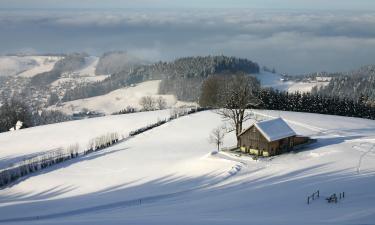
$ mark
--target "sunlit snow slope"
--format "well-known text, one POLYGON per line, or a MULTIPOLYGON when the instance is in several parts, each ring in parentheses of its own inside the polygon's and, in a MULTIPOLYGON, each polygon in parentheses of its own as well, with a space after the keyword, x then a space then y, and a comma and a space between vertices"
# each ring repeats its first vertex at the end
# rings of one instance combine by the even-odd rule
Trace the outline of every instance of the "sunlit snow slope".
MULTIPOLYGON (((318 139, 317 143, 302 151, 286 154, 265 160, 254 161, 248 157, 239 157, 222 153, 214 155, 209 154, 215 148, 207 142, 208 136, 212 129, 222 124, 221 116, 209 111, 180 118, 115 146, 43 171, 0 191, 0 221, 4 224, 84 224, 333 224, 372 224, 375 220, 375 153, 371 151, 375 143, 375 121, 360 119, 312 114, 268 111, 258 111, 259 116, 283 117, 298 134, 309 135, 318 139), (337 192, 346 192, 346 198, 335 204, 328 204, 323 198, 337 192), (309 205, 306 204, 306 196, 319 189, 322 197, 309 205), (358 164, 360 156, 366 153, 359 169, 358 164)), ((65 124, 59 124, 54 131, 41 133, 44 140, 48 139, 65 124)), ((225 141, 225 146, 232 146, 235 141, 233 134, 228 134, 225 141)), ((130 121, 123 121, 123 127, 129 126, 130 121)), ((110 120, 118 121, 119 117, 110 117, 110 120)))
POLYGON ((23 77, 32 77, 40 73, 46 72, 52 70, 55 64, 62 57, 54 56, 0 56, 0 76, 12 76, 17 75, 23 77))
POLYGON ((26 129, 22 129, 14 132, 0 133, 0 168, 7 166, 11 163, 39 154, 46 151, 61 147, 67 147, 76 143, 79 144, 81 149, 86 149, 90 139, 109 133, 117 132, 120 136, 127 136, 132 131, 156 122, 161 119, 169 118, 170 114, 170 110, 161 110, 163 111, 145 112, 125 115, 111 116, 61 123, 35 127, 26 129))
MULTIPOLYGON (((115 113, 127 108, 129 106, 136 108, 141 109, 141 107, 139 103, 142 97, 150 96, 156 99, 159 97, 165 98, 168 107, 184 105, 185 103, 178 101, 174 95, 158 95, 160 80, 153 80, 140 83, 130 87, 126 87, 118 89, 107 94, 94 97, 67 102, 63 103, 63 105, 58 107, 53 107, 53 109, 57 109, 66 113, 71 114, 74 112, 80 111, 84 109, 88 109, 92 111, 98 111, 107 114, 115 113)), ((186 103, 186 104, 190 105, 195 103, 186 103)))

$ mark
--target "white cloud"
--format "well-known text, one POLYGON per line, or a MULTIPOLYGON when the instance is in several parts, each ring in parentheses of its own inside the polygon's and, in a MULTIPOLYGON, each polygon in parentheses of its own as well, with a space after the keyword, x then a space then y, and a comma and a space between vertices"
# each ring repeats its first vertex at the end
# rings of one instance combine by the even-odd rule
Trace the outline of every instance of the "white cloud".
POLYGON ((283 71, 292 73, 325 70, 331 71, 353 69, 364 64, 374 63, 375 53, 375 22, 375 13, 357 13, 303 12, 239 10, 186 10, 168 11, 164 10, 122 11, 115 11, 37 12, 20 13, 12 12, 0 14, 0 32, 5 35, 0 36, 0 41, 9 44, 0 46, 1 53, 21 48, 33 48, 39 51, 78 51, 89 49, 94 52, 99 53, 110 50, 126 50, 135 52, 148 59, 171 59, 181 56, 191 55, 218 54, 222 53, 249 58, 270 66, 275 66, 283 71))

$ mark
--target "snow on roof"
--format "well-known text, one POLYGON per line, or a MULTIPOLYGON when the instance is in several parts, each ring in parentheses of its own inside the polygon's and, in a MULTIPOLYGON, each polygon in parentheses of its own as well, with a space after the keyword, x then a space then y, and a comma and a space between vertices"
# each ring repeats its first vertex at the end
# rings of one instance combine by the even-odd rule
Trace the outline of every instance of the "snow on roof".
MULTIPOLYGON (((260 122, 254 124, 254 125, 263 135, 266 139, 270 142, 278 140, 296 135, 296 134, 282 118, 276 118, 278 119, 274 119, 260 122)), ((240 134, 240 135, 246 132, 249 128, 248 128, 240 134)))

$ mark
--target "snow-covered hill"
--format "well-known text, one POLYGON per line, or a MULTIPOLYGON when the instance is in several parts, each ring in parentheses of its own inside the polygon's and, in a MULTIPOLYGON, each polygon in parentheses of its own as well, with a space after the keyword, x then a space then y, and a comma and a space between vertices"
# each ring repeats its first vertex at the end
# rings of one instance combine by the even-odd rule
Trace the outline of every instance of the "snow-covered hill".
MULTIPOLYGON (((56 62, 63 58, 62 56, 0 56, 0 76, 12 76, 16 75, 22 77, 29 77, 29 78, 41 73, 51 71, 53 68, 56 62)), ((67 78, 92 77, 96 77, 95 71, 99 60, 99 58, 95 56, 90 56, 85 58, 86 63, 83 67, 76 71, 72 71, 66 74, 62 74, 63 78, 67 78)))
POLYGON ((272 73, 264 71, 262 71, 258 74, 254 75, 261 83, 262 87, 271 87, 282 91, 295 92, 297 91, 302 92, 311 92, 312 88, 316 86, 318 87, 322 87, 323 86, 328 85, 329 82, 325 81, 320 81, 302 82, 288 81, 284 81, 282 75, 276 73, 272 73))
MULTIPOLYGON (((0 191, 0 221, 4 224, 74 224, 333 224, 372 224, 375 220, 375 155, 372 148, 375 144, 375 121, 351 118, 313 114, 269 111, 257 111, 259 116, 283 117, 297 133, 311 136, 318 139, 317 143, 302 151, 257 161, 245 156, 240 157, 223 153, 213 155, 209 153, 215 148, 206 141, 211 130, 223 123, 219 115, 209 111, 183 117, 109 148, 43 171, 0 191), (345 198, 336 204, 328 204, 324 198, 334 193, 345 192, 345 198), (316 190, 320 190, 321 197, 307 206, 306 198, 316 190), (358 173, 359 158, 366 153, 363 159, 358 173)), ((24 148, 10 144, 5 148, 14 155, 29 154, 26 148, 38 149, 39 142, 57 140, 61 144, 73 141, 68 137, 78 135, 77 139, 84 139, 90 133, 109 123, 102 131, 109 131, 112 124, 118 124, 127 129, 135 126, 134 121, 141 121, 155 113, 154 119, 161 112, 150 112, 145 114, 135 114, 72 122, 81 130, 76 130, 65 123, 9 133, 0 135, 19 142, 24 148), (43 138, 31 143, 25 134, 43 138)), ((231 146, 236 142, 233 134, 228 134, 225 141, 225 146, 231 146)), ((12 158, 11 154, 0 158, 12 158)))
POLYGON ((31 77, 43 72, 51 71, 54 65, 62 57, 52 56, 0 56, 0 76, 12 76, 17 75, 23 77, 31 77))
POLYGON ((24 159, 43 152, 61 147, 66 147, 75 143, 79 144, 81 149, 85 149, 87 146, 90 139, 113 132, 117 132, 121 136, 127 136, 130 132, 134 130, 156 122, 161 119, 169 118, 170 110, 161 110, 163 111, 145 112, 134 114, 123 115, 102 117, 96 118, 62 123, 23 129, 14 132, 0 133, 0 143, 2 143, 0 147, 0 168, 3 168, 11 163, 24 159))
POLYGON ((159 86, 161 81, 159 80, 152 81, 143 82, 131 87, 127 87, 116 90, 109 93, 108 94, 95 97, 77 100, 63 103, 63 105, 58 107, 51 107, 64 112, 70 114, 81 111, 84 109, 88 109, 91 111, 95 111, 102 112, 106 114, 114 113, 124 109, 128 106, 134 107, 139 109, 141 108, 139 104, 140 99, 145 96, 151 96, 155 98, 162 97, 166 100, 168 107, 186 105, 194 105, 194 103, 188 103, 177 101, 176 97, 172 95, 158 95, 159 86))
POLYGON ((41 73, 47 72, 52 70, 57 61, 58 61, 63 57, 57 56, 29 56, 29 57, 37 62, 36 66, 22 72, 18 74, 17 75, 21 77, 29 77, 29 78, 41 73))

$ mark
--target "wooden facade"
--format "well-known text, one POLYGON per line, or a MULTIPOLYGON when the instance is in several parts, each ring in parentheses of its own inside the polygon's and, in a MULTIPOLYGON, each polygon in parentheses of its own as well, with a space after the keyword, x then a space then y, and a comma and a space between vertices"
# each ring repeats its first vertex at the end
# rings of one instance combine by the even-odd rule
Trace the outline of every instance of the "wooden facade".
POLYGON ((256 155, 261 156, 271 156, 281 154, 285 152, 290 151, 294 146, 294 136, 288 137, 278 140, 272 141, 268 141, 264 136, 257 128, 257 127, 253 125, 248 129, 240 135, 240 147, 242 152, 256 155))

